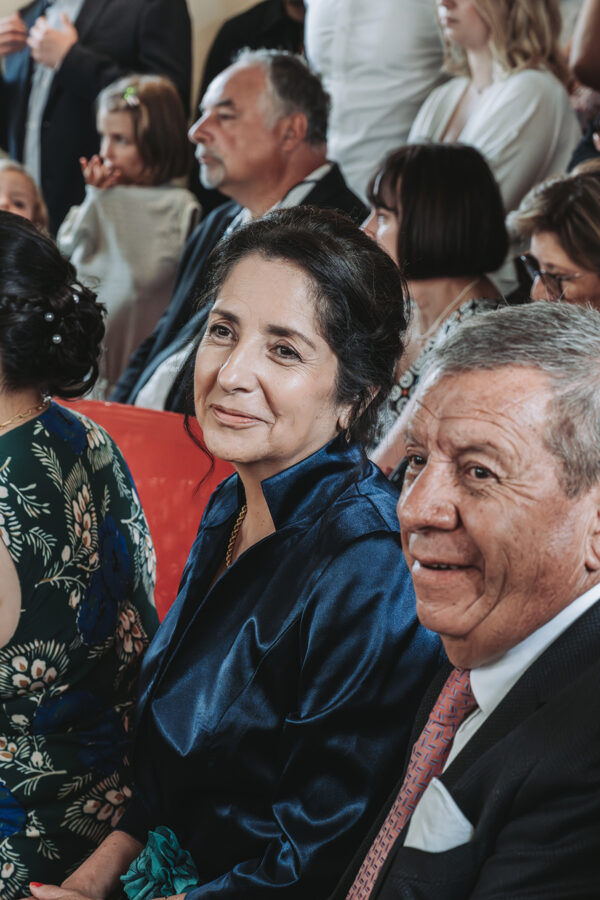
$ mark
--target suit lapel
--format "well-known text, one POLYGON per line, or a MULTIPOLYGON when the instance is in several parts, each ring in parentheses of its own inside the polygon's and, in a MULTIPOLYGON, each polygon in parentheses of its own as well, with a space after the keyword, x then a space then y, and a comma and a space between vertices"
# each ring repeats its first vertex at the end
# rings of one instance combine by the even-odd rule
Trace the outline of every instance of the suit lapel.
MULTIPOLYGON (((30 86, 33 70, 33 61, 28 48, 25 49, 6 58, 5 66, 10 70, 10 82, 20 87, 16 107, 15 120, 17 124, 12 130, 14 134, 16 146, 10 144, 6 149, 19 160, 23 156, 24 142, 30 86)), ((44 0, 39 0, 20 13, 29 30, 37 19, 44 12, 44 0)))
POLYGON ((600 601, 577 620, 547 648, 545 652, 530 666, 444 772, 440 779, 449 790, 485 752, 526 719, 549 699, 557 695, 563 687, 581 675, 583 671, 598 660, 598 645, 600 634, 600 601))
MULTIPOLYGON (((522 676, 442 775, 440 779, 449 790, 485 752, 509 733, 549 699, 553 697, 566 685, 580 676, 582 672, 598 661, 600 633, 600 601, 577 620, 547 648, 522 676)), ((366 855, 402 785, 403 773, 376 821, 346 871, 330 900, 343 900, 346 895, 363 860, 366 855)), ((446 663, 435 676, 418 710, 409 745, 408 755, 425 725, 430 712, 452 667, 446 663)), ((399 837, 384 863, 372 893, 371 900, 375 900, 386 881, 386 875, 403 843, 406 829, 399 837)))
POLYGON ((83 43, 91 32, 98 17, 109 9, 115 0, 85 0, 79 13, 74 23, 79 36, 79 40, 83 43))

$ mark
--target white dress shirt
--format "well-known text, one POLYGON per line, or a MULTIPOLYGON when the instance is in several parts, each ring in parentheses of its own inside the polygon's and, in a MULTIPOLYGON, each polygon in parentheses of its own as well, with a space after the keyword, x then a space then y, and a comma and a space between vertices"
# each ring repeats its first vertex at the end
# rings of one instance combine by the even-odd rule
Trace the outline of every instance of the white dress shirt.
MULTIPOLYGON (((25 167, 38 186, 41 186, 41 132, 44 112, 46 107, 55 70, 40 63, 34 63, 28 104, 24 146, 24 155, 23 162, 25 167)), ((61 13, 65 13, 71 22, 75 21, 81 10, 84 0, 55 0, 46 8, 45 16, 49 26, 62 31, 61 13)))
POLYGON ((405 142, 415 115, 430 91, 446 77, 441 70, 443 51, 433 0, 306 0, 305 38, 306 52, 312 68, 320 74, 332 101, 328 132, 328 156, 339 164, 350 188, 364 199, 368 182, 375 168, 387 153, 405 142))
MULTIPOLYGON (((478 706, 457 730, 444 769, 448 767, 524 673, 545 650, 574 622, 600 599, 600 586, 596 584, 566 607, 552 619, 496 660, 471 670, 471 687, 478 706)), ((458 808, 447 790, 438 779, 434 778, 426 788, 410 820, 404 845, 430 852, 443 852, 469 840, 473 832, 473 827, 458 808)))

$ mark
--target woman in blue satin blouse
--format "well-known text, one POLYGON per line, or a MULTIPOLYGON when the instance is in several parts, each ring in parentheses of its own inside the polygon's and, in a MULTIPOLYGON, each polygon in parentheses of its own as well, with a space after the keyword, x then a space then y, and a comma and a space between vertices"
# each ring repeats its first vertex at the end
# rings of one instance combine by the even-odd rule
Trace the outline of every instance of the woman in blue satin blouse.
POLYGON ((134 766, 138 783, 118 830, 63 884, 63 892, 33 885, 35 897, 105 898, 114 893, 122 873, 129 898, 187 894, 188 900, 215 898, 324 898, 331 892, 393 782, 405 750, 416 706, 438 663, 439 641, 417 623, 412 585, 400 548, 395 490, 362 451, 391 384, 404 330, 403 282, 393 261, 349 221, 332 213, 300 208, 276 211, 235 231, 217 248, 210 292, 212 307, 196 356, 193 389, 195 411, 208 450, 235 465, 237 473, 218 488, 208 504, 176 600, 148 650, 141 678, 134 766))

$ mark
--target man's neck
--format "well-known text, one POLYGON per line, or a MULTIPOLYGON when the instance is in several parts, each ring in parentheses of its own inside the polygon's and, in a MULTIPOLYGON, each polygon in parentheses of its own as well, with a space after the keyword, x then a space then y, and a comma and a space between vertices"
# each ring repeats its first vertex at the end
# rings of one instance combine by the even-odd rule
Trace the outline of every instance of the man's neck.
POLYGON ((258 218, 267 212, 284 198, 290 190, 309 176, 313 172, 327 162, 325 149, 312 150, 308 145, 302 153, 297 155, 276 178, 267 179, 259 184, 245 185, 237 185, 231 190, 230 197, 250 211, 252 218, 258 218))

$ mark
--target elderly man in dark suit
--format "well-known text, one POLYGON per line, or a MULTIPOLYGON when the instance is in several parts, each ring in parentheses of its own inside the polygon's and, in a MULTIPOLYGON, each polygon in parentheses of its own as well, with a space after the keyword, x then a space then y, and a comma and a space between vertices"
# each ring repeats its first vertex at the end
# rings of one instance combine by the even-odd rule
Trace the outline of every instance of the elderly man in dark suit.
POLYGON ((4 74, 0 73, 0 145, 15 159, 23 161, 42 189, 50 214, 50 230, 56 231, 69 208, 83 200, 85 186, 78 158, 91 156, 98 151, 99 140, 96 128, 95 98, 101 89, 128 72, 157 73, 171 78, 181 94, 185 108, 189 109, 191 62, 191 25, 185 0, 34 0, 17 13, 0 19, 0 61, 4 59, 4 74))
POLYGON ((491 313, 461 327, 434 356, 412 403, 406 429, 407 472, 398 510, 406 559, 413 575, 420 622, 441 635, 450 664, 435 679, 417 717, 407 769, 334 895, 351 900, 464 900, 468 898, 596 898, 600 888, 600 313, 570 304, 541 302, 491 313))
POLYGON ((287 52, 261 50, 243 52, 236 62, 213 80, 203 98, 200 117, 190 130, 190 138, 195 144, 202 182, 206 188, 218 188, 232 200, 212 212, 190 236, 179 267, 173 298, 152 334, 140 345, 112 395, 112 400, 180 412, 186 404, 180 386, 186 379, 174 377, 182 364, 190 363, 190 345, 204 326, 206 311, 195 312, 198 298, 206 289, 206 263, 211 251, 225 233, 277 206, 309 205, 341 211, 360 223, 368 211, 346 185, 337 165, 327 162, 326 143, 329 100, 318 77, 312 73, 303 59, 287 52))

